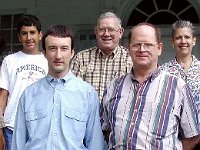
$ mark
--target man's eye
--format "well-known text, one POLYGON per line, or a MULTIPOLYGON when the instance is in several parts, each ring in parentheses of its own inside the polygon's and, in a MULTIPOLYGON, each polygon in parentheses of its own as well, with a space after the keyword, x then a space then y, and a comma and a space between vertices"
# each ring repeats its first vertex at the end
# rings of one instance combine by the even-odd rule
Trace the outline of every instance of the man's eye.
POLYGON ((140 47, 141 44, 139 43, 135 44, 133 44, 133 47, 140 47))
POLYGON ((26 35, 28 33, 24 32, 21 32, 21 35, 26 35))
POLYGON ((154 46, 152 43, 145 43, 145 45, 149 47, 154 46))
POLYGON ((57 49, 53 47, 52 47, 50 48, 49 49, 49 50, 54 51, 57 49))
POLYGON ((109 28, 108 31, 110 32, 114 32, 116 30, 112 28, 109 28))
POLYGON ((62 48, 63 51, 67 51, 69 49, 67 48, 62 48))
POLYGON ((107 29, 99 28, 99 31, 102 32, 106 30, 107 29))
POLYGON ((35 31, 31 31, 30 34, 32 34, 32 35, 37 33, 35 31))

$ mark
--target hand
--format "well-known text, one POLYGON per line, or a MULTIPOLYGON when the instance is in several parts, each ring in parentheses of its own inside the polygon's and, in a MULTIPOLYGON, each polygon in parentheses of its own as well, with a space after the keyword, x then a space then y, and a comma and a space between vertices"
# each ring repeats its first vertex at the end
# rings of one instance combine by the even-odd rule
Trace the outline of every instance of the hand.
POLYGON ((5 150, 5 141, 3 133, 3 129, 1 127, 0 132, 0 150, 5 150))
POLYGON ((200 137, 198 136, 193 136, 195 137, 187 138, 183 139, 182 142, 183 146, 183 150, 193 150, 194 149, 196 145, 200 143, 200 137))

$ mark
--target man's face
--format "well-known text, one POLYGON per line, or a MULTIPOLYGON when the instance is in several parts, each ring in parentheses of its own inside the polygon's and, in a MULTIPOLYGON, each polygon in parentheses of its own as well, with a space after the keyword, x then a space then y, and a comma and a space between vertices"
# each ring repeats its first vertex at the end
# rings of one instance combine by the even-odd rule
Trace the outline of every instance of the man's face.
POLYGON ((157 65, 158 60, 158 56, 161 55, 162 49, 162 43, 159 43, 157 42, 154 28, 151 27, 147 25, 142 25, 137 27, 132 31, 132 35, 129 46, 129 53, 132 59, 135 68, 144 68, 148 69, 155 68, 157 65))
POLYGON ((50 36, 50 35, 46 37, 45 41, 45 45, 46 49, 45 54, 44 54, 48 61, 49 69, 49 74, 55 77, 60 78, 58 77, 63 77, 68 73, 70 61, 74 54, 74 50, 71 49, 71 38, 69 37, 65 37, 65 38, 50 36))
POLYGON ((124 29, 122 28, 120 28, 120 26, 118 22, 117 18, 105 18, 101 19, 98 25, 95 29, 95 32, 98 44, 100 49, 106 54, 112 52, 119 44, 119 42, 122 36, 124 29))
POLYGON ((22 27, 19 34, 18 33, 18 38, 21 43, 22 43, 23 47, 22 51, 28 54, 32 54, 40 52, 39 51, 39 43, 42 37, 42 33, 38 31, 36 27, 34 26, 22 26, 22 27))

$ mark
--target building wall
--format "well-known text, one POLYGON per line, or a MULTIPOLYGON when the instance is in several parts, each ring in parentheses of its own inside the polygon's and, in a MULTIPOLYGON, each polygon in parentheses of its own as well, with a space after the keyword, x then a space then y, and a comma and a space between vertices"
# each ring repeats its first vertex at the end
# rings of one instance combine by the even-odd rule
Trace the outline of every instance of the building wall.
MULTIPOLYGON (((63 24, 72 27, 75 35, 76 41, 76 47, 77 51, 79 51, 94 45, 96 44, 94 33, 94 28, 96 24, 97 19, 102 12, 109 11, 114 11, 119 15, 122 20, 125 31, 124 35, 122 39, 121 44, 125 46, 127 45, 127 38, 128 32, 130 28, 126 26, 127 21, 132 11, 141 0, 80 0, 1 0, 0 10, 0 14, 19 13, 24 13, 37 15, 40 20, 41 20, 43 29, 44 31, 49 25, 56 24, 63 24)), ((166 62, 174 56, 174 51, 171 46, 170 39, 170 26, 160 26, 161 30, 163 34, 164 47, 163 54, 160 59, 160 63, 166 62)), ((194 50, 194 54, 200 59, 200 41, 200 30, 198 30, 198 40, 194 50)), ((195 8, 200 16, 200 0, 188 0, 195 8)), ((198 24, 198 28, 200 27, 198 24)))

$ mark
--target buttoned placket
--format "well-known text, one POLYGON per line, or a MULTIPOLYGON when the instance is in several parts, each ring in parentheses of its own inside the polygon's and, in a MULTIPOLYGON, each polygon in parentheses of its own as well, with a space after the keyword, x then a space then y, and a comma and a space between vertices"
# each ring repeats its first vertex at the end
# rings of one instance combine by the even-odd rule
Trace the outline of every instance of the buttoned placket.
POLYGON ((53 105, 52 120, 51 119, 52 127, 52 141, 53 139, 52 145, 54 150, 58 150, 59 147, 58 142, 59 141, 57 136, 58 136, 59 127, 59 123, 58 121, 61 114, 60 113, 61 108, 60 107, 60 102, 61 104, 60 97, 60 91, 62 90, 63 86, 62 80, 58 79, 56 80, 54 80, 54 92, 53 105))
MULTIPOLYGON (((136 100, 134 101, 138 102, 141 101, 142 97, 138 91, 139 91, 145 87, 145 84, 150 84, 150 81, 147 81, 151 79, 149 79, 145 81, 142 83, 137 82, 139 81, 133 80, 132 83, 132 88, 136 96, 135 95, 136 100)), ((150 116, 147 118, 149 123, 150 124, 152 116, 151 117, 152 113, 152 110, 153 112, 155 108, 155 104, 153 101, 150 109, 149 107, 150 111, 150 116)), ((157 90, 156 88, 156 93, 154 97, 155 98, 151 98, 156 101, 157 100, 159 96, 158 93, 159 89, 158 88, 163 86, 158 86, 157 90)), ((131 145, 130 143, 132 142, 132 136, 129 136, 128 139, 128 143, 131 145)), ((135 126, 135 122, 131 122, 130 124, 131 126, 135 126)), ((161 85, 164 83, 160 81, 161 79, 161 78, 160 76, 159 83, 161 85)), ((138 108, 137 108, 133 111, 138 111, 138 108)))
MULTIPOLYGON (((102 77, 100 79, 100 86, 99 84, 100 88, 100 92, 103 92, 105 87, 103 85, 105 84, 102 84, 106 82, 106 77, 105 79, 107 67, 110 62, 108 62, 112 59, 113 62, 114 56, 113 52, 111 55, 107 56, 103 54, 101 56, 102 66, 101 75, 102 77)), ((103 95, 103 93, 99 94, 102 95, 103 95)))

